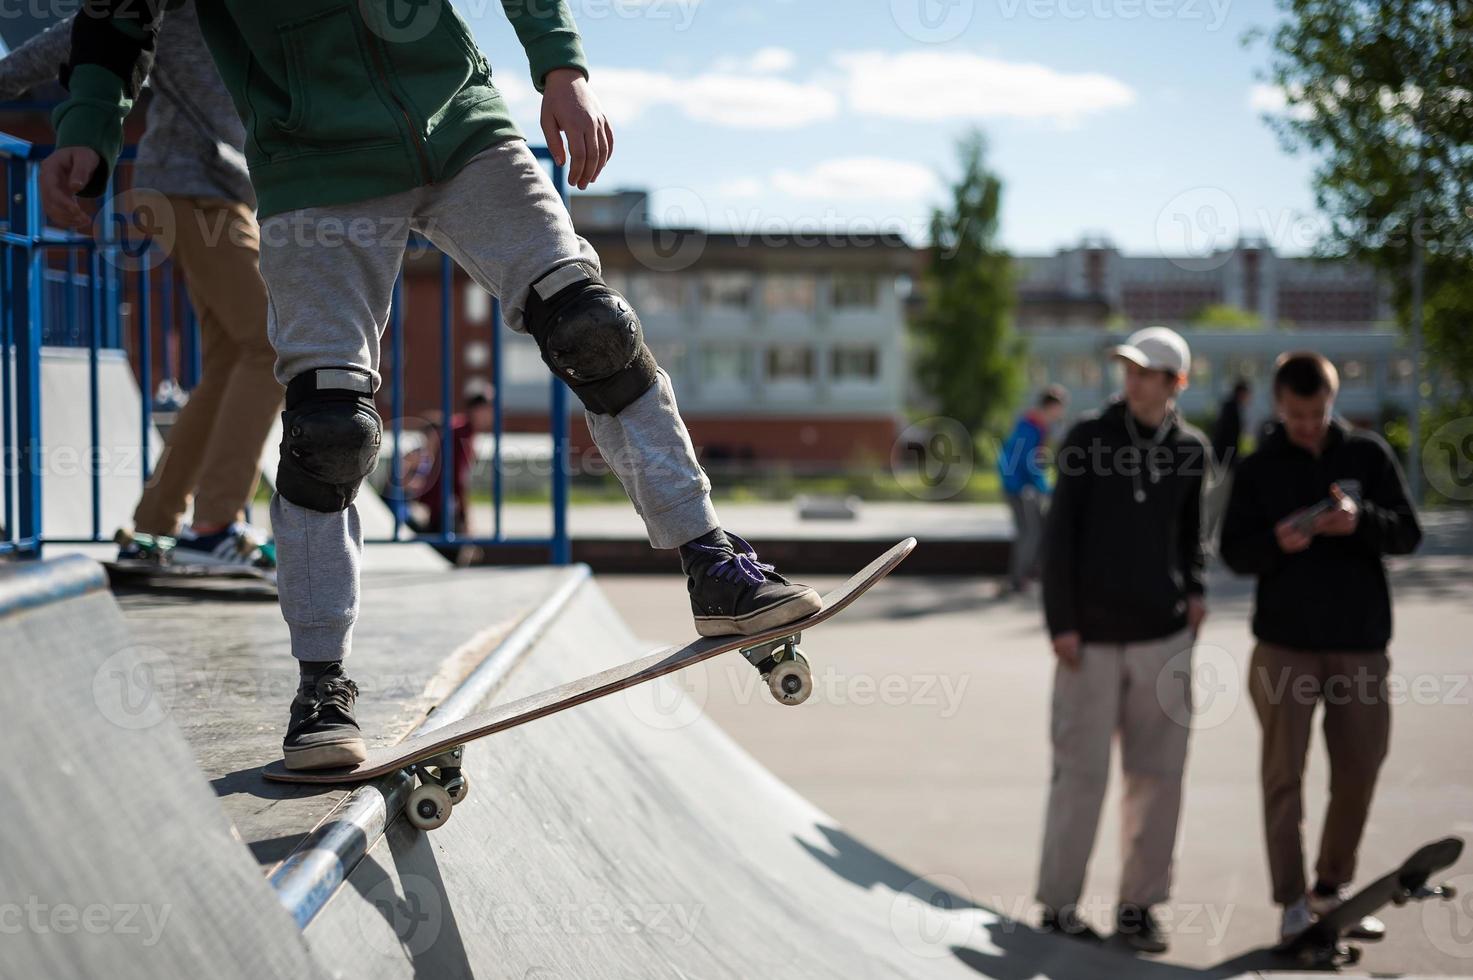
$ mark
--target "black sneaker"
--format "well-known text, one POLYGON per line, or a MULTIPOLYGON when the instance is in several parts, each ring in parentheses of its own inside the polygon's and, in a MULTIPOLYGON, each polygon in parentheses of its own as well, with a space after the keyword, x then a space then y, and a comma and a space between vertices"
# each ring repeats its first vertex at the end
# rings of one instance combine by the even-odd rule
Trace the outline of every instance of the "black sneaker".
POLYGON ((1152 954, 1165 953, 1168 949, 1168 943, 1151 908, 1128 904, 1121 904, 1117 911, 1116 936, 1137 952, 1152 954))
POLYGON ((1103 942, 1102 937, 1079 916, 1074 906, 1069 906, 1059 911, 1044 906, 1039 929, 1046 932, 1057 932, 1069 938, 1098 944, 1103 942))
POLYGON ((366 747, 353 712, 358 690, 357 685, 347 677, 340 663, 333 663, 313 680, 304 678, 291 705, 291 718, 283 746, 285 766, 289 769, 305 770, 352 766, 366 759, 366 747))
POLYGON ((761 562, 750 544, 735 534, 714 532, 706 537, 719 542, 712 545, 694 541, 680 549, 697 632, 704 636, 750 635, 799 621, 821 610, 822 600, 818 593, 809 587, 795 584, 776 572, 771 564, 761 562))

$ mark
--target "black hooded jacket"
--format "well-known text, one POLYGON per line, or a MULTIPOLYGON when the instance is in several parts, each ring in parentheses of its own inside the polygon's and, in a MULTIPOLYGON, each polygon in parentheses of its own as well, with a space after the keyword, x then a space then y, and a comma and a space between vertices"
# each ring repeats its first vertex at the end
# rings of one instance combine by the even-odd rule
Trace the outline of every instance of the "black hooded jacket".
MULTIPOLYGON (((1108 643, 1144 642, 1170 636, 1186 627, 1187 596, 1203 592, 1203 551, 1200 536, 1200 502, 1209 449, 1204 434, 1170 417, 1148 464, 1127 429, 1125 403, 1117 399, 1099 413, 1083 417, 1069 432, 1056 455, 1058 479, 1046 525, 1043 561, 1043 605, 1050 635, 1078 631, 1085 642, 1108 643)), ((1156 434, 1137 425, 1137 438, 1150 442, 1156 434)))
POLYGON ((1331 424, 1323 451, 1317 456, 1291 443, 1280 424, 1274 427, 1258 448, 1238 469, 1221 531, 1221 556, 1236 573, 1258 576, 1253 631, 1259 640, 1301 650, 1368 651, 1385 649, 1392 634, 1391 600, 1382 555, 1411 553, 1421 541, 1421 531, 1401 469, 1387 444, 1373 433, 1355 430, 1337 419, 1331 424), (1348 536, 1316 536, 1307 550, 1291 555, 1280 551, 1274 527, 1284 518, 1329 496, 1332 482, 1355 479, 1361 484, 1360 512, 1356 530, 1348 536))

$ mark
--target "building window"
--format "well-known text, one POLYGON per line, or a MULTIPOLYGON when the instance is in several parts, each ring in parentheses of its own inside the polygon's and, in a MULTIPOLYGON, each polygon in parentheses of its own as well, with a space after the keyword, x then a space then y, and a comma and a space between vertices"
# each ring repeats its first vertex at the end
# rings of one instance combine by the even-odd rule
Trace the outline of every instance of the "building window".
POLYGON ((836 273, 833 278, 833 306, 836 310, 855 309, 874 309, 878 304, 878 281, 873 275, 856 273, 836 273))
POLYGON ((1396 387, 1400 387, 1409 383, 1413 372, 1413 365, 1410 358, 1396 358, 1390 362, 1388 373, 1390 385, 1396 387))
POLYGON ((840 346, 831 351, 831 375, 835 382, 873 382, 879 379, 879 352, 875 347, 855 346, 840 346))
POLYGON ((657 364, 673 377, 679 377, 683 375, 686 364, 686 345, 682 342, 676 341, 650 342, 649 347, 656 360, 657 364))
POLYGON ((814 356, 811 348, 791 345, 772 347, 766 353, 766 372, 767 380, 776 382, 811 381, 814 375, 814 356))
POLYGON ((502 352, 505 359, 505 367, 502 377, 506 384, 528 384, 546 380, 549 371, 541 360, 539 351, 534 341, 528 336, 509 332, 502 343, 502 352))
POLYGON ((706 382, 716 384, 728 383, 745 384, 750 381, 750 366, 746 350, 741 347, 719 345, 708 347, 703 350, 701 360, 703 377, 706 382))
POLYGON ((764 304, 765 309, 771 312, 810 312, 815 309, 817 288, 814 276, 801 274, 772 274, 765 277, 763 284, 764 304))
POLYGON ((626 294, 638 312, 655 314, 679 312, 684 306, 684 288, 685 280, 681 275, 670 273, 654 273, 631 276, 628 283, 631 293, 626 294))
POLYGON ((754 277, 748 272, 712 272, 705 275, 702 280, 702 302, 708 309, 744 312, 752 310, 755 290, 754 277))
POLYGON ((1339 370, 1342 382, 1347 387, 1358 387, 1366 384, 1368 380, 1366 366, 1361 360, 1346 360, 1341 366, 1339 370))
POLYGON ((472 280, 465 283, 462 296, 463 315, 467 322, 474 324, 484 324, 489 322, 491 310, 491 296, 472 280))
POLYGON ((490 344, 484 341, 477 340, 468 342, 463 347, 463 360, 466 367, 473 370, 480 370, 489 366, 491 359, 491 351, 490 344))

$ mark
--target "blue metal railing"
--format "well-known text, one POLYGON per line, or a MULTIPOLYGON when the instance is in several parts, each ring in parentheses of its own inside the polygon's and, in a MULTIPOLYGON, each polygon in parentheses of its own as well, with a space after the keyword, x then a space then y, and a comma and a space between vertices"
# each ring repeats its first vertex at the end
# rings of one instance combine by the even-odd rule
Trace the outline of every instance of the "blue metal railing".
MULTIPOLYGON (((0 445, 4 451, 3 505, 0 509, 0 555, 38 557, 44 544, 106 541, 102 517, 100 385, 99 353, 126 350, 126 334, 132 334, 134 363, 142 396, 138 422, 143 479, 148 480, 150 440, 154 419, 154 370, 157 362, 188 391, 200 377, 201 353, 197 320, 171 263, 146 261, 137 244, 120 240, 115 195, 107 195, 99 239, 46 228, 38 188, 39 165, 50 149, 0 133, 0 165, 3 169, 7 200, 0 204, 0 356, 0 392, 0 445), (43 345, 87 348, 91 493, 90 538, 45 537, 42 531, 41 352, 43 345), (131 331, 123 329, 124 300, 130 304, 131 331), (131 288, 122 270, 131 267, 136 274, 131 288), (152 332, 161 332, 156 350, 152 332)), ((503 433, 501 307, 493 300, 491 324, 492 378, 492 535, 458 534, 452 520, 452 482, 455 477, 455 434, 452 427, 454 268, 448 256, 439 254, 440 424, 439 429, 440 527, 406 539, 403 506, 395 506, 393 535, 380 541, 426 541, 433 544, 546 549, 554 565, 572 561, 567 526, 569 426, 568 388, 550 376, 551 496, 553 530, 550 537, 511 537, 504 534, 502 460, 503 433)), ((391 431, 390 495, 402 495, 405 391, 405 306, 402 273, 395 286, 389 326, 391 431)), ((566 201, 567 191, 563 169, 552 163, 552 180, 566 201)), ((427 251, 433 246, 421 239, 411 239, 411 247, 427 251)), ((537 146, 536 157, 551 163, 551 153, 537 146)))

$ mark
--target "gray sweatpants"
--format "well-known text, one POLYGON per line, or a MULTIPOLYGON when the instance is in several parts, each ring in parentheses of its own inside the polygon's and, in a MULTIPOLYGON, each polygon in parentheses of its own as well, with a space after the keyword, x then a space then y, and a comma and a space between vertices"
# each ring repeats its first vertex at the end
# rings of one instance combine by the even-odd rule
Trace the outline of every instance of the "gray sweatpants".
MULTIPOLYGON (((411 230, 422 234, 459 264, 479 285, 501 299, 505 321, 512 329, 525 332, 522 316, 531 285, 552 270, 582 262, 598 269, 598 254, 574 230, 567 211, 545 171, 522 140, 512 140, 482 151, 448 181, 349 205, 303 209, 273 216, 261 224, 261 271, 269 292, 268 333, 277 354, 276 375, 283 385, 302 372, 317 368, 354 367, 368 370, 379 387, 380 337, 387 323, 394 284, 411 230)), ((667 375, 662 370, 655 385, 616 416, 585 414, 595 443, 629 494, 655 548, 675 548, 720 526, 709 496, 710 483, 699 466, 667 375)), ((293 656, 310 661, 338 660, 348 653, 359 603, 362 532, 355 506, 335 514, 300 507, 277 494, 271 500, 282 612, 291 632, 293 656)))

